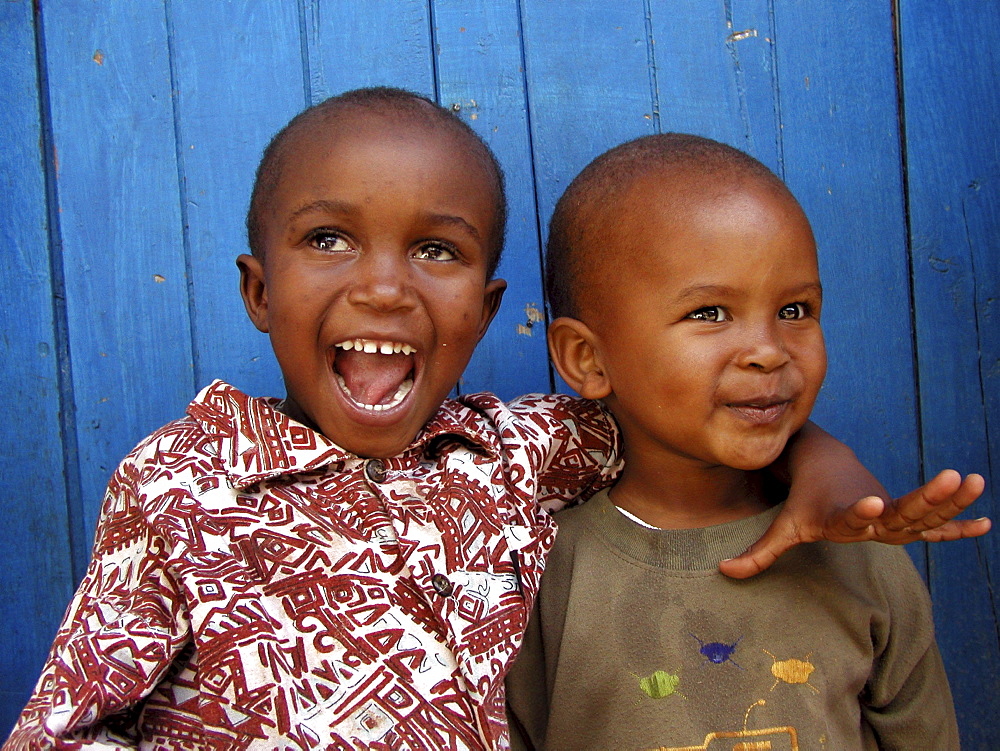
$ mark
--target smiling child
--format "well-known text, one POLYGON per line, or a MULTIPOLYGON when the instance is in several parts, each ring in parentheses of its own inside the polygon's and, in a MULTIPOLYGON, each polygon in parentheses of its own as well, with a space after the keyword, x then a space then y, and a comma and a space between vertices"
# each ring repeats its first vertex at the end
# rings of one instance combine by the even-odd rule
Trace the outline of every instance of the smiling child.
POLYGON ((555 749, 829 748, 833 749, 958 748, 957 729, 946 677, 934 639, 928 593, 904 550, 869 543, 845 546, 822 542, 799 546, 749 583, 720 576, 718 562, 738 554, 772 522, 782 498, 758 471, 772 463, 809 416, 825 374, 826 357, 820 323, 822 296, 814 238, 804 212, 779 179, 754 159, 728 146, 693 136, 667 134, 637 139, 596 158, 569 187, 554 213, 548 251, 548 283, 555 319, 549 329, 550 352, 561 374, 579 394, 605 402, 621 428, 625 466, 618 482, 582 506, 556 514, 559 528, 524 646, 508 680, 508 699, 528 747, 555 749))
MULTIPOLYGON (((504 676, 519 647, 555 527, 540 503, 559 506, 608 484, 620 467, 616 425, 597 403, 563 396, 528 396, 508 405, 488 393, 447 400, 500 303, 505 283, 495 278, 506 215, 502 173, 488 147, 453 113, 413 94, 392 89, 356 90, 318 104, 298 116, 268 145, 258 172, 247 223, 251 254, 238 257, 242 294, 250 319, 270 337, 288 391, 285 400, 250 397, 219 381, 208 386, 178 419, 140 443, 112 476, 101 514, 91 565, 66 615, 36 689, 7 746, 11 748, 275 749, 474 749, 507 747, 504 676)), ((868 477, 849 452, 824 437, 799 439, 801 452, 826 460, 795 476, 801 512, 811 517, 817 493, 841 503, 868 477)), ((967 486, 942 487, 911 496, 909 505, 934 528, 975 498, 967 486)), ((868 530, 866 518, 851 510, 817 526, 818 533, 913 539, 914 531, 868 530)), ((964 534, 971 527, 953 522, 940 527, 944 536, 964 534)))

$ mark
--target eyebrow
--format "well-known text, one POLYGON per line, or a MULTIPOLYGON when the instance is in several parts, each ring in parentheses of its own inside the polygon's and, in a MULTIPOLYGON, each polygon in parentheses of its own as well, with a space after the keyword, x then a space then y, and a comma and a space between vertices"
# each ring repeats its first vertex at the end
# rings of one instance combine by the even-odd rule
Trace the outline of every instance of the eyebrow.
POLYGON ((304 204, 293 211, 290 217, 291 220, 296 219, 302 215, 315 212, 337 213, 346 214, 352 213, 353 207, 346 202, 321 199, 304 204))
MULTIPOLYGON (((683 289, 675 298, 677 302, 683 302, 693 298, 717 297, 726 297, 740 294, 738 289, 725 285, 696 285, 683 289)), ((810 292, 817 294, 822 298, 822 284, 809 282, 785 291, 788 295, 793 296, 810 292)))
MULTIPOLYGON (((347 202, 325 199, 321 199, 304 204, 293 211, 290 217, 293 221, 303 215, 315 212, 348 215, 357 213, 357 207, 347 202)), ((460 216, 448 214, 426 213, 422 218, 430 224, 455 226, 465 229, 475 240, 482 240, 482 236, 479 230, 473 225, 460 216)))

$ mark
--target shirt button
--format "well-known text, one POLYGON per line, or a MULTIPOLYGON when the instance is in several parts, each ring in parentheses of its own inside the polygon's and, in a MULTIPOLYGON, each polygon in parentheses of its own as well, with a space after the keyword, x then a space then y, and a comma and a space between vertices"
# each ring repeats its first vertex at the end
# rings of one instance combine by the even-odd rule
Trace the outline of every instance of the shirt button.
POLYGON ((440 573, 434 575, 431 579, 432 586, 437 594, 443 597, 450 597, 453 591, 453 585, 447 577, 440 573))
POLYGON ((387 472, 384 462, 378 459, 370 459, 365 466, 365 473, 369 480, 376 483, 380 483, 386 480, 387 472))

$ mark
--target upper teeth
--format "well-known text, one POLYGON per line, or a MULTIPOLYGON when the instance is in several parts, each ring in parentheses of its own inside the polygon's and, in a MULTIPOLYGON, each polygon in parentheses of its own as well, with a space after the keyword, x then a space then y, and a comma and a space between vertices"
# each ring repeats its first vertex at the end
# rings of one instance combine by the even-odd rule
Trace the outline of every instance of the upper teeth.
POLYGON ((398 353, 409 355, 415 352, 415 348, 407 344, 396 342, 372 340, 360 339, 346 340, 338 343, 334 346, 348 351, 352 350, 356 350, 371 354, 376 353, 387 355, 398 353))

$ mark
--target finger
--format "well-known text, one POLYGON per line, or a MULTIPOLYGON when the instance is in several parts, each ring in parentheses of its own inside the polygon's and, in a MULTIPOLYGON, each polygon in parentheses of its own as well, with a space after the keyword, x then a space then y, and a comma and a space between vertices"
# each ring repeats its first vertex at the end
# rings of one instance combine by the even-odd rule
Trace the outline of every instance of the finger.
MULTIPOLYGON (((975 474, 970 474, 960 482, 958 487, 946 495, 936 496, 937 491, 944 493, 950 482, 945 484, 944 488, 936 488, 926 495, 930 504, 925 514, 920 518, 911 520, 907 527, 913 531, 929 530, 942 525, 950 520, 963 511, 981 495, 985 487, 985 482, 982 476, 975 474)), ((925 487, 930 488, 934 480, 925 487)), ((909 514, 903 514, 904 519, 909 514)))
POLYGON ((940 506, 954 496, 962 484, 961 475, 954 470, 947 469, 940 472, 927 483, 891 502, 880 520, 880 525, 891 531, 898 532, 914 528, 925 529, 935 525, 932 524, 924 525, 925 518, 939 510, 940 506))
POLYGON ((770 567, 784 552, 800 542, 800 538, 795 525, 789 522, 781 523, 777 519, 765 532, 763 536, 739 556, 719 562, 719 571, 730 578, 745 579, 756 575, 770 567))
POLYGON ((983 517, 975 520, 954 520, 946 523, 937 528, 921 532, 920 539, 929 542, 941 542, 976 537, 986 534, 992 527, 990 518, 983 517))
POLYGON ((882 499, 876 496, 869 496, 856 502, 833 517, 828 521, 823 533, 826 539, 842 542, 857 541, 871 539, 873 532, 872 525, 884 512, 886 504, 882 499))

